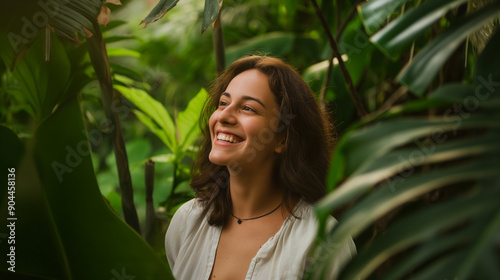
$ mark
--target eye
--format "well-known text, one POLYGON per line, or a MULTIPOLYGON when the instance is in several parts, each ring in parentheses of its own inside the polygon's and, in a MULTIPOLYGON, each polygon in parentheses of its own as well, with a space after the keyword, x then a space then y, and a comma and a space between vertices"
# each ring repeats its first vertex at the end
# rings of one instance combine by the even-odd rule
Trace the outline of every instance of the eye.
POLYGON ((220 100, 219 103, 219 107, 224 107, 228 106, 228 103, 222 100, 220 100))
POLYGON ((257 112, 255 110, 248 106, 244 106, 243 108, 243 112, 244 111, 257 112))

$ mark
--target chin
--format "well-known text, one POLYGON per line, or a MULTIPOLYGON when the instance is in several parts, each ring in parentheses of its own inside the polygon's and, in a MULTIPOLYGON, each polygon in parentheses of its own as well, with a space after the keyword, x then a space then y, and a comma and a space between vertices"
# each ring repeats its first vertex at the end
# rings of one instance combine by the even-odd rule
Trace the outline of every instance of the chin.
POLYGON ((215 156, 217 155, 210 154, 209 157, 210 162, 217 165, 221 166, 225 166, 229 169, 235 172, 240 172, 242 167, 240 163, 237 161, 221 155, 215 156))
POLYGON ((230 160, 219 154, 219 155, 216 153, 210 153, 209 156, 209 160, 214 164, 219 165, 226 166, 227 164, 230 160))

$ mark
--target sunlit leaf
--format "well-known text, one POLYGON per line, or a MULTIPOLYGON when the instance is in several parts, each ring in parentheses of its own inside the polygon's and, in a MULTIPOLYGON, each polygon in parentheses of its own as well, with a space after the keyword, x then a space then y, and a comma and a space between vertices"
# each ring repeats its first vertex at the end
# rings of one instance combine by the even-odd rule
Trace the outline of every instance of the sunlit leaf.
POLYGON ((124 56, 126 56, 140 58, 141 54, 139 52, 132 50, 124 48, 107 48, 107 52, 109 57, 124 56))
POLYGON ((194 144, 194 143, 199 136, 201 132, 199 128, 199 121, 202 110, 206 100, 208 96, 208 94, 204 88, 202 88, 195 97, 190 100, 186 109, 178 114, 176 126, 178 130, 179 136, 179 146, 183 151, 187 149, 194 144))
POLYGON ((257 54, 266 54, 266 55, 282 57, 289 53, 292 49, 295 38, 295 35, 292 33, 276 32, 272 32, 264 35, 254 37, 248 40, 244 41, 237 45, 227 48, 226 55, 226 67, 239 58, 246 55, 257 54))
POLYGON ((119 85, 113 86, 124 96, 139 108, 146 116, 152 120, 158 125, 159 129, 163 130, 165 134, 165 138, 161 138, 169 148, 173 151, 177 151, 178 145, 175 135, 175 126, 173 121, 171 117, 163 105, 159 102, 153 98, 146 92, 142 90, 136 88, 126 87, 119 85))
POLYGON ((171 139, 168 138, 166 131, 160 128, 149 116, 138 110, 134 110, 134 113, 139 120, 145 125, 168 147, 173 151, 174 147, 171 142, 171 139))

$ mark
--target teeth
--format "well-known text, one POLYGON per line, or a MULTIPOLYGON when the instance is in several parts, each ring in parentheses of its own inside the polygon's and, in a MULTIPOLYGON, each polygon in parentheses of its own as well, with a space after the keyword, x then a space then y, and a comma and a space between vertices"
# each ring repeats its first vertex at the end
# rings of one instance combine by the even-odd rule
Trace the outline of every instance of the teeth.
POLYGON ((221 140, 232 143, 236 143, 240 142, 240 141, 231 136, 220 133, 217 135, 217 139, 220 140, 221 140))

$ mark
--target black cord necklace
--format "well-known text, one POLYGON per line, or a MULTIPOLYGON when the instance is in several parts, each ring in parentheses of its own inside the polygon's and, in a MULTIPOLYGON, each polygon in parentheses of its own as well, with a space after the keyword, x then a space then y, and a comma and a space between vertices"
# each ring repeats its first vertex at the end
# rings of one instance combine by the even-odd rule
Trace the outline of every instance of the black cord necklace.
POLYGON ((237 219, 238 224, 241 224, 243 220, 244 221, 253 220, 261 218, 266 216, 269 215, 277 210, 282 204, 281 202, 276 208, 269 212, 260 216, 255 217, 251 218, 242 219, 235 216, 232 212, 230 213, 233 217, 237 219))

